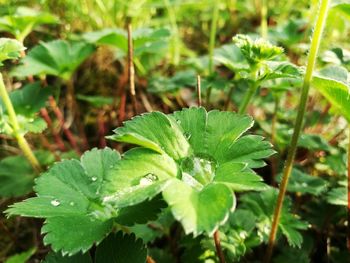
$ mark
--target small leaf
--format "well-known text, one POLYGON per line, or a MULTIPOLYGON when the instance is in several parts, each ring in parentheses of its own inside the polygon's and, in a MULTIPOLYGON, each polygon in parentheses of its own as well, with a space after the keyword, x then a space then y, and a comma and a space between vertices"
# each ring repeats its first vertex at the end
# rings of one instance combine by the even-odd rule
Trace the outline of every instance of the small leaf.
POLYGON ((8 259, 6 259, 5 263, 24 263, 28 262, 28 261, 32 255, 36 252, 36 248, 32 248, 27 251, 10 256, 8 259))
MULTIPOLYGON (((314 195, 319 195, 324 192, 327 188, 328 183, 323 179, 319 177, 309 175, 295 168, 296 169, 293 169, 290 177, 288 185, 287 190, 291 192, 308 193, 314 195)), ((281 173, 277 178, 277 182, 281 182, 281 173)))
POLYGON ((324 69, 317 74, 313 77, 312 84, 316 89, 320 91, 323 96, 331 103, 338 113, 339 112, 350 124, 350 89, 348 81, 348 72, 345 68, 333 66, 324 69))
POLYGON ((347 206, 348 204, 347 195, 347 191, 346 187, 339 187, 331 190, 327 195, 327 202, 331 204, 343 206, 347 206))
POLYGON ((0 38, 0 66, 4 64, 1 63, 5 60, 12 59, 16 59, 20 57, 20 55, 21 51, 25 50, 24 46, 18 41, 13 39, 5 38, 0 38))
POLYGON ((178 180, 173 180, 169 186, 163 191, 164 198, 169 205, 175 218, 182 223, 186 234, 192 233, 196 236, 204 232, 211 236, 214 231, 218 229, 219 226, 227 221, 229 213, 235 208, 236 201, 234 196, 229 188, 222 184, 211 184, 205 187, 200 191, 198 191, 178 180))
POLYGON ((110 105, 113 103, 113 99, 112 97, 96 96, 89 96, 78 94, 77 97, 77 99, 88 102, 88 103, 97 108, 98 108, 102 107, 106 105, 110 105))
POLYGON ((120 230, 118 233, 109 235, 101 244, 97 247, 95 257, 95 263, 116 263, 114 262, 123 263, 143 263, 146 261, 147 253, 147 249, 143 243, 141 239, 136 239, 135 235, 131 234, 123 234, 120 230))

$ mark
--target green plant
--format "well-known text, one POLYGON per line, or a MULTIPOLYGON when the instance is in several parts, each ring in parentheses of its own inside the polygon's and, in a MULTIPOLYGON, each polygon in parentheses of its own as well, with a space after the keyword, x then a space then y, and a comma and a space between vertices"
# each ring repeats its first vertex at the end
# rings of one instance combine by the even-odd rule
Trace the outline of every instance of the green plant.
POLYGON ((322 36, 322 34, 327 16, 328 9, 329 5, 329 0, 322 0, 320 4, 320 8, 313 35, 309 54, 308 61, 303 83, 301 96, 300 99, 300 103, 298 109, 298 114, 295 122, 295 126, 288 153, 281 183, 277 202, 273 220, 269 239, 269 243, 267 251, 265 261, 269 262, 272 254, 277 231, 284 198, 288 183, 289 177, 291 173, 296 152, 299 136, 302 129, 303 121, 306 108, 306 104, 312 79, 317 55, 322 36))
POLYGON ((44 242, 51 245, 54 250, 72 255, 80 251, 86 252, 95 242, 99 243, 112 229, 115 223, 126 226, 130 224, 146 222, 157 214, 163 203, 157 196, 161 193, 173 215, 182 225, 186 234, 197 236, 201 234, 212 235, 219 227, 227 221, 229 214, 235 209, 236 199, 233 191, 262 190, 266 188, 260 177, 251 168, 263 167, 264 163, 261 159, 269 156, 274 153, 269 143, 262 140, 260 136, 250 135, 240 136, 254 124, 251 118, 233 113, 216 111, 206 112, 204 108, 190 108, 168 115, 156 112, 136 117, 121 127, 115 130, 116 134, 109 137, 115 140, 135 144, 141 146, 125 152, 121 160, 118 153, 107 148, 103 150, 93 150, 84 154, 80 161, 74 160, 57 163, 46 173, 36 180, 35 189, 38 196, 12 206, 6 211, 10 215, 19 214, 23 216, 46 218, 43 232, 47 233, 44 242), (67 231, 69 226, 79 230, 82 236, 75 235, 75 231, 67 231), (142 215, 135 213, 138 209, 146 209, 142 215), (221 129, 215 128, 221 122, 221 129))

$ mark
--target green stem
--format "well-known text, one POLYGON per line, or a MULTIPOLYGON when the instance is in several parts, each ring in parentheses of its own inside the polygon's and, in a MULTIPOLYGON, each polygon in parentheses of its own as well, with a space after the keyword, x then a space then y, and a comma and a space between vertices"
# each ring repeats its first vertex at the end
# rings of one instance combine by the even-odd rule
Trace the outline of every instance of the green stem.
POLYGON ((25 157, 26 157, 34 169, 38 172, 41 170, 40 165, 38 161, 30 148, 28 143, 21 132, 20 133, 20 128, 15 111, 13 107, 12 103, 8 94, 4 83, 3 80, 2 74, 0 72, 0 96, 5 106, 8 113, 9 119, 10 124, 13 130, 12 133, 14 137, 15 137, 17 141, 19 146, 23 152, 25 157))
POLYGON ((262 38, 267 39, 268 37, 268 29, 267 12, 268 11, 267 4, 267 0, 262 0, 261 13, 261 34, 262 38))
POLYGON ((168 13, 169 19, 171 26, 173 35, 172 48, 173 54, 172 61, 174 65, 178 65, 180 61, 180 43, 179 32, 176 20, 176 15, 174 7, 173 8, 169 1, 170 0, 164 0, 164 3, 166 7, 168 13))
MULTIPOLYGON (((212 74, 214 71, 214 54, 215 42, 216 38, 217 24, 219 12, 219 4, 215 2, 214 1, 213 8, 213 12, 211 26, 210 32, 209 47, 209 60, 208 67, 209 75, 213 75, 212 74)), ((206 97, 207 104, 209 104, 211 92, 212 87, 209 87, 207 91, 207 99, 206 97)))
POLYGON ((257 81, 255 81, 249 88, 245 94, 245 95, 241 104, 240 105, 238 113, 241 114, 245 114, 248 106, 252 98, 256 92, 259 86, 259 82, 257 81))
POLYGON ((322 0, 320 6, 319 12, 314 31, 311 42, 310 52, 309 53, 306 71, 304 78, 298 111, 290 147, 288 153, 286 163, 284 168, 282 180, 273 217, 271 229, 267 251, 265 259, 265 262, 270 262, 276 237, 280 216, 287 187, 289 177, 291 173, 296 152, 298 140, 302 129, 304 116, 311 82, 314 68, 318 51, 322 36, 322 34, 327 16, 329 4, 330 0, 322 0))

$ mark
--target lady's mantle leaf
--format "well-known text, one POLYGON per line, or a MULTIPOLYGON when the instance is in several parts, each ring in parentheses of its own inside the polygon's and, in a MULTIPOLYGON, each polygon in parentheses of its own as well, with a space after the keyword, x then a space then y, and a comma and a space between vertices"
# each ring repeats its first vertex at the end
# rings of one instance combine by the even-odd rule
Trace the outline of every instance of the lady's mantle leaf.
POLYGON ((163 192, 164 199, 166 200, 170 207, 175 218, 182 223, 186 234, 192 233, 196 236, 204 231, 210 235, 217 229, 220 224, 226 222, 230 213, 235 207, 236 202, 231 190, 226 186, 222 184, 211 184, 198 191, 179 180, 173 180, 163 192))
POLYGON ((143 263, 146 261, 147 253, 147 248, 143 243, 141 239, 136 239, 135 234, 123 234, 122 232, 118 232, 107 237, 97 248, 95 256, 95 263, 112 263, 116 262, 121 263, 143 263))
POLYGON ((24 77, 30 75, 42 75, 42 74, 58 76, 66 80, 70 79, 76 69, 86 58, 94 52, 94 46, 83 42, 70 42, 63 40, 57 40, 45 43, 43 42, 28 52, 27 56, 22 59, 23 64, 18 67, 13 71, 13 75, 24 77))
MULTIPOLYGON (((260 193, 253 193, 247 194, 242 197, 242 207, 248 210, 253 212, 257 219, 256 224, 258 231, 258 235, 262 237, 264 241, 268 241, 267 240, 272 222, 272 218, 274 211, 274 205, 276 201, 278 193, 276 189, 272 188, 268 190, 264 191, 260 193)), ((286 199, 284 202, 281 214, 281 219, 279 225, 279 229, 287 239, 289 244, 292 246, 300 247, 302 243, 303 239, 301 234, 300 234, 299 230, 307 229, 307 223, 301 220, 295 215, 290 212, 291 204, 290 199, 286 199)))
POLYGON ((348 82, 348 72, 345 68, 333 66, 323 69, 320 73, 313 77, 312 84, 316 89, 320 91, 325 98, 329 101, 336 110, 338 112, 350 123, 350 86, 348 82))
POLYGON ((125 153, 121 161, 117 163, 113 169, 106 175, 106 182, 103 186, 104 204, 111 204, 116 207, 124 207, 136 204, 152 198, 162 191, 168 182, 168 179, 175 178, 178 173, 178 168, 174 160, 165 154, 161 154, 145 148, 135 148, 125 153))
POLYGON ((112 220, 100 220, 95 218, 91 213, 103 208, 99 196, 100 187, 108 169, 117 162, 120 158, 118 153, 108 148, 103 150, 94 149, 82 155, 81 162, 74 160, 66 160, 56 164, 47 172, 40 176, 36 181, 35 189, 37 196, 11 206, 6 212, 10 215, 18 215, 43 218, 46 218, 45 225, 42 230, 46 235, 44 239, 44 244, 51 244, 54 251, 62 250, 63 253, 74 254, 80 251, 87 251, 95 242, 98 243, 108 234, 112 226, 112 220))
POLYGON ((265 188, 261 178, 252 171, 251 167, 261 167, 265 163, 260 159, 270 156, 273 152, 270 143, 262 141, 262 137, 250 135, 241 137, 253 124, 252 118, 229 112, 212 111, 208 112, 203 108, 190 108, 168 115, 156 112, 143 115, 125 123, 124 127, 116 129, 116 135, 111 137, 118 141, 134 143, 143 147, 130 150, 107 176, 107 182, 103 188, 104 204, 108 204, 118 209, 130 205, 134 205, 153 197, 162 192, 165 200, 170 207, 174 217, 182 223, 186 233, 192 233, 196 235, 203 233, 212 233, 221 224, 225 222, 230 211, 233 207, 235 198, 232 191, 260 190, 265 188))

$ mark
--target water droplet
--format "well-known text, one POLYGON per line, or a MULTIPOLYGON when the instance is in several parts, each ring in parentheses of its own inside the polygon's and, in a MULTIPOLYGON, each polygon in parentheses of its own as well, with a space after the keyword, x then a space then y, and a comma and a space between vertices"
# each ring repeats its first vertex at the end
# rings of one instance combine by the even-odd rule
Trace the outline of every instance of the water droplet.
POLYGON ((97 181, 97 177, 93 176, 92 178, 91 176, 91 179, 93 182, 97 181))
POLYGON ((176 122, 179 124, 181 124, 181 120, 177 119, 176 122))
POLYGON ((51 205, 55 206, 56 207, 60 205, 60 202, 56 199, 55 199, 51 201, 51 205))
POLYGON ((187 132, 185 132, 184 135, 187 141, 188 140, 191 138, 191 135, 192 137, 191 133, 187 132))
POLYGON ((304 182, 300 185, 303 187, 307 187, 308 186, 307 183, 304 182))
POLYGON ((149 173, 147 174, 141 178, 139 184, 142 186, 146 186, 152 184, 153 182, 158 180, 158 178, 155 174, 151 173, 149 173))
POLYGON ((74 206, 76 204, 73 202, 68 203, 71 205, 69 206, 74 206))

